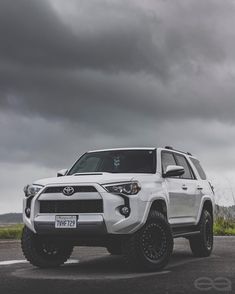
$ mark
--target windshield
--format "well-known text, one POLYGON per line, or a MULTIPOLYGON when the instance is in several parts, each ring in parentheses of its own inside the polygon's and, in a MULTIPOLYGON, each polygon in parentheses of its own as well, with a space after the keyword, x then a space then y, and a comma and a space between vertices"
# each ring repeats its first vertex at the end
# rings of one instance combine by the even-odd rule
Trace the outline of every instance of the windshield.
POLYGON ((77 173, 98 172, 121 173, 156 173, 156 150, 116 150, 114 151, 109 151, 93 152, 84 154, 75 164, 69 172, 68 175, 71 175, 77 173))

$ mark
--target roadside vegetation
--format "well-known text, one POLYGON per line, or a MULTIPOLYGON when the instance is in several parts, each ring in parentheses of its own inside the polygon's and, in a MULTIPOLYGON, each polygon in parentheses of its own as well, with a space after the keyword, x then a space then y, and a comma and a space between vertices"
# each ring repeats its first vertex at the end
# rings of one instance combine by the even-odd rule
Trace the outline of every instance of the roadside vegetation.
POLYGON ((16 225, 12 225, 0 226, 0 239, 20 239, 23 227, 23 224, 14 224, 16 225))
MULTIPOLYGON (((235 220, 229 219, 231 220, 224 219, 223 217, 219 217, 215 219, 214 228, 214 234, 218 236, 235 236, 235 220)), ((17 224, 15 225, 8 225, 0 227, 0 239, 20 239, 23 227, 23 224, 17 224)))
POLYGON ((215 235, 230 236, 235 236, 235 219, 226 219, 222 217, 218 217, 215 221, 214 226, 214 233, 215 235))

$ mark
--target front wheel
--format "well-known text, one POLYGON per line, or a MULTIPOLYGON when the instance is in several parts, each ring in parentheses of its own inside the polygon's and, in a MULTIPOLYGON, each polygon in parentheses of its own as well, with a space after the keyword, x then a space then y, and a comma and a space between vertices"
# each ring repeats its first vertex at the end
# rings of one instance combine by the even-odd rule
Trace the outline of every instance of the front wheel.
POLYGON ((72 253, 73 247, 70 245, 60 244, 44 238, 36 234, 31 231, 25 226, 23 230, 21 241, 21 245, 23 253, 26 259, 33 265, 42 268, 57 267, 61 265, 69 259, 72 253))
POLYGON ((169 224, 167 220, 164 215, 159 212, 155 211, 151 211, 147 221, 143 228, 130 237, 124 242, 123 249, 124 256, 129 264, 134 268, 143 271, 156 271, 161 269, 166 266, 172 253, 173 249, 173 239, 171 229, 169 224))
POLYGON ((213 222, 211 214, 206 210, 203 210, 199 224, 200 234, 193 236, 189 239, 191 249, 193 254, 197 257, 206 257, 210 255, 213 249, 213 222))

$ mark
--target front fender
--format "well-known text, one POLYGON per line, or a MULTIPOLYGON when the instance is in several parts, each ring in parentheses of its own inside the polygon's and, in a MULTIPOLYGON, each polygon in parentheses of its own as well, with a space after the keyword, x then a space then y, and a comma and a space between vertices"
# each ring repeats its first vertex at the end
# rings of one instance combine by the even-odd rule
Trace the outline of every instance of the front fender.
POLYGON ((167 215, 168 217, 169 205, 169 198, 167 193, 161 193, 163 194, 156 195, 152 195, 149 199, 149 201, 146 201, 146 207, 145 212, 142 219, 141 223, 144 225, 146 222, 148 218, 151 208, 152 204, 156 201, 160 200, 165 202, 167 210, 167 215))

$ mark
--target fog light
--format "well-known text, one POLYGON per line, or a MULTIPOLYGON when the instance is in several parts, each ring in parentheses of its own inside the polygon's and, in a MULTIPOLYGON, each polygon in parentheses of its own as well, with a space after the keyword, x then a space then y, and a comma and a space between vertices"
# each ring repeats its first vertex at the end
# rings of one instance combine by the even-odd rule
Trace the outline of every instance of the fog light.
POLYGON ((26 216, 29 217, 30 217, 31 210, 29 209, 31 208, 26 208, 25 211, 26 216))
POLYGON ((122 206, 121 208, 120 206, 120 213, 125 216, 128 216, 130 213, 130 208, 126 206, 122 206))

